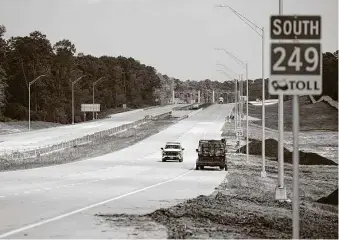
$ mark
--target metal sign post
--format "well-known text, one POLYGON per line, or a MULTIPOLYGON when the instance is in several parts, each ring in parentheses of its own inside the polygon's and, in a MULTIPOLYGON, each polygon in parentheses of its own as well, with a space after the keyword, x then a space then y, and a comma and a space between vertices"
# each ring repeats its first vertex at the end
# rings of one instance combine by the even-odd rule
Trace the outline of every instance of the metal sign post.
POLYGON ((271 61, 269 85, 269 93, 272 95, 293 95, 293 189, 293 202, 292 206, 293 212, 292 220, 293 226, 293 239, 299 239, 299 145, 298 139, 299 137, 299 95, 322 95, 322 56, 320 39, 321 39, 321 16, 277 16, 271 16, 271 40, 281 40, 277 43, 271 43, 271 61), (308 40, 300 43, 300 40, 308 40))
MULTIPOLYGON (((280 94, 278 97, 278 120, 279 118, 278 125, 279 132, 278 145, 278 182, 277 186, 275 190, 275 199, 279 201, 285 201, 289 200, 287 196, 286 188, 284 184, 284 109, 284 95, 280 94)), ((279 0, 279 15, 283 15, 283 0, 279 0)))

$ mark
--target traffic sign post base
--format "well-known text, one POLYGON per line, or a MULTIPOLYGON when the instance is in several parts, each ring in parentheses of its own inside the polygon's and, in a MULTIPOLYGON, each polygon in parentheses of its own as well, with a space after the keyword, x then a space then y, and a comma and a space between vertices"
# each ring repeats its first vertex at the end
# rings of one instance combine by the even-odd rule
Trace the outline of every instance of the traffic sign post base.
POLYGON ((275 192, 275 200, 284 201, 288 200, 287 196, 286 189, 285 187, 278 187, 280 186, 276 187, 275 192))
POLYGON ((267 175, 266 171, 261 171, 261 176, 262 178, 266 178, 267 176, 267 175))

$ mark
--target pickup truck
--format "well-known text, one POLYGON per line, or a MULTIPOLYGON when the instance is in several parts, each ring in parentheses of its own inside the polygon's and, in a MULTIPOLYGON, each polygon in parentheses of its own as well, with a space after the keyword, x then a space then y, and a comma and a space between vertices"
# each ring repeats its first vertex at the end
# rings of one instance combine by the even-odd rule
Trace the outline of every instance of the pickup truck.
POLYGON ((162 152, 162 162, 164 162, 167 160, 178 160, 179 162, 183 162, 183 151, 184 149, 179 142, 168 142, 165 144, 165 148, 161 148, 162 152))

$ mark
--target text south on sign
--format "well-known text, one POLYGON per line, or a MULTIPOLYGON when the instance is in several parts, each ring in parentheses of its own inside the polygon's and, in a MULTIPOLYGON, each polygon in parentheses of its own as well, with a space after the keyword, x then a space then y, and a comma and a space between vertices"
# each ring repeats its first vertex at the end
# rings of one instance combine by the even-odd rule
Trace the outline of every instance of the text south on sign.
POLYGON ((271 38, 274 39, 315 39, 321 39, 321 17, 317 16, 290 16, 284 15, 286 16, 271 16, 271 38))
POLYGON ((320 34, 320 21, 317 19, 313 20, 303 19, 274 19, 273 22, 273 28, 272 30, 275 35, 279 35, 292 36, 290 35, 299 36, 319 36, 320 34))

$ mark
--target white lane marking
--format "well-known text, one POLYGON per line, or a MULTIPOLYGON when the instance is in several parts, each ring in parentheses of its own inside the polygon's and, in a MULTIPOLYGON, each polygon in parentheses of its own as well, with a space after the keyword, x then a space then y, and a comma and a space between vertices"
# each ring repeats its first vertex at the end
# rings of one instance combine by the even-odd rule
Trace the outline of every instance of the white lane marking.
POLYGON ((22 193, 28 194, 31 192, 29 191, 25 191, 22 193))
POLYGON ((5 196, 0 196, 0 198, 5 198, 5 196))
POLYGON ((51 190, 51 188, 44 188, 44 190, 51 190))
POLYGON ((42 221, 33 224, 27 225, 24 227, 19 228, 0 235, 0 238, 4 238, 21 232, 27 230, 58 220, 75 214, 81 212, 85 211, 98 206, 117 200, 137 193, 153 188, 166 183, 171 182, 179 178, 184 176, 193 171, 193 169, 190 170, 180 175, 162 182, 148 186, 122 195, 93 204, 86 207, 81 208, 62 215, 42 221))

